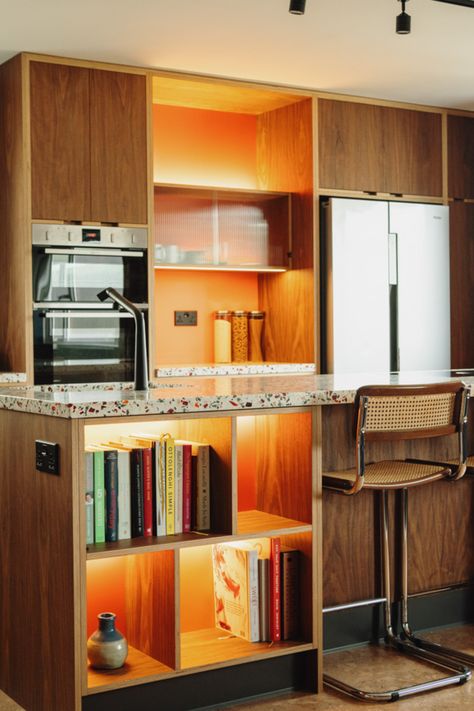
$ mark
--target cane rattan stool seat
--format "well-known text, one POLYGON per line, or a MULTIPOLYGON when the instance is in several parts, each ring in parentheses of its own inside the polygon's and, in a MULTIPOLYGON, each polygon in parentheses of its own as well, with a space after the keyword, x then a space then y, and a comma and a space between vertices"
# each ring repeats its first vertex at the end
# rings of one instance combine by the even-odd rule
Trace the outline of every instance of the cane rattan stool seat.
MULTIPOLYGON (((451 474, 451 469, 436 464, 414 463, 398 460, 386 460, 376 463, 366 464, 364 474, 364 488, 371 489, 398 489, 420 485, 443 478, 451 474)), ((357 476, 357 471, 354 469, 323 474, 323 483, 325 487, 331 488, 331 480, 335 480, 336 486, 338 480, 345 481, 352 485, 357 476)))

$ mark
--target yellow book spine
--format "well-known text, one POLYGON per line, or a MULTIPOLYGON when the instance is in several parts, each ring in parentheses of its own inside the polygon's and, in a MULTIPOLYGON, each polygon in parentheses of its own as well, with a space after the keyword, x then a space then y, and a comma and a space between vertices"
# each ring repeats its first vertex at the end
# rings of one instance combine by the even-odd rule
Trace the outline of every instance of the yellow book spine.
POLYGON ((166 439, 166 495, 166 531, 167 535, 173 535, 175 532, 175 488, 174 465, 175 446, 172 438, 168 436, 166 439))

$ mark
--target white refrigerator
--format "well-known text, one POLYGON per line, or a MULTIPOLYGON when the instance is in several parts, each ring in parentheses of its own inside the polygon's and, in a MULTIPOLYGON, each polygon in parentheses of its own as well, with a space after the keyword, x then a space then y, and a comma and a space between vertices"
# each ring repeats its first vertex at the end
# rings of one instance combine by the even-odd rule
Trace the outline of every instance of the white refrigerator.
POLYGON ((322 372, 335 373, 427 370, 450 369, 449 211, 447 206, 370 200, 330 198, 322 202, 321 278, 322 326, 322 372))

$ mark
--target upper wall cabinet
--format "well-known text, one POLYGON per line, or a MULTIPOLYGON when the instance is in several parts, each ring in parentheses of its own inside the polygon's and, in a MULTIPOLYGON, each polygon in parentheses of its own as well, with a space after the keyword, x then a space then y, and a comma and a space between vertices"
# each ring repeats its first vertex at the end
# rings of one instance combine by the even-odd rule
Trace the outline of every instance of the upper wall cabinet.
POLYGON ((448 116, 448 196, 454 198, 474 198, 474 119, 462 116, 448 116))
POLYGON ((146 77, 141 75, 32 61, 30 64, 32 219, 65 220, 141 224, 147 224, 147 130, 146 77))
POLYGON ((318 104, 319 146, 319 180, 321 188, 436 197, 442 197, 442 139, 441 114, 342 101, 319 99, 318 104))

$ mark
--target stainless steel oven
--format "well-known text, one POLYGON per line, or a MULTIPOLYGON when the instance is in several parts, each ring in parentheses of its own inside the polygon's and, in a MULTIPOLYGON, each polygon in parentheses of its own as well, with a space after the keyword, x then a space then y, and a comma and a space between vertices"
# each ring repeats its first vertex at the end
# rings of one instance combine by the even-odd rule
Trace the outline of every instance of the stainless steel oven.
POLYGON ((41 225, 33 225, 33 283, 34 375, 36 384, 55 383, 133 381, 134 336, 134 322, 128 313, 117 311, 112 303, 101 303, 96 295, 105 287, 113 287, 146 313, 148 308, 147 251, 147 232, 145 228, 90 227, 79 225, 41 225))

